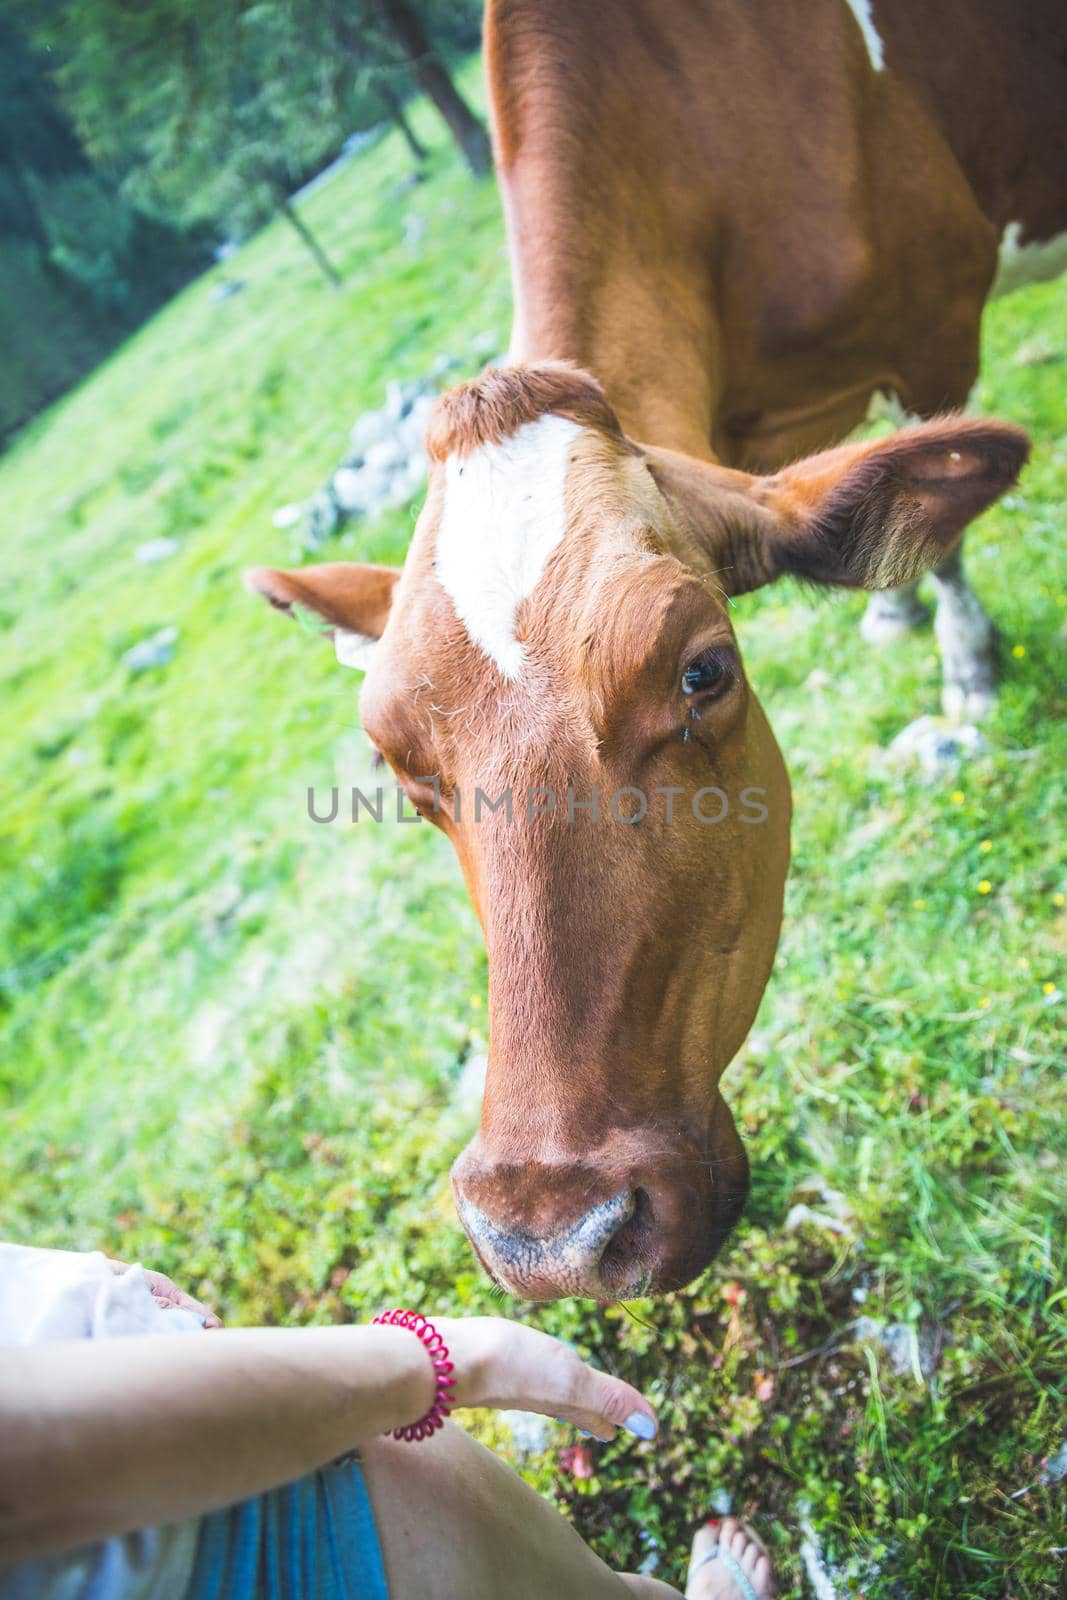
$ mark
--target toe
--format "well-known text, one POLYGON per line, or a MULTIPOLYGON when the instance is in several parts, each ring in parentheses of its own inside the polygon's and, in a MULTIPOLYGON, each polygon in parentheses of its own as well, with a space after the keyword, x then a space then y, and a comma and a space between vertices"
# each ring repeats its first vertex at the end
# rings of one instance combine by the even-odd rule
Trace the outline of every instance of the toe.
POLYGON ((751 1576, 752 1585, 761 1600, 769 1600, 774 1594, 772 1567, 769 1556, 761 1554, 758 1558, 751 1576))
POLYGON ((686 1593, 695 1600, 737 1600, 739 1585, 723 1562, 705 1562, 705 1558, 716 1544, 724 1554, 729 1555, 751 1585, 759 1600, 769 1600, 774 1593, 771 1562, 765 1545, 749 1526, 733 1516, 711 1520, 697 1531, 693 1541, 689 1583, 686 1593))
POLYGON ((720 1527, 719 1542, 723 1550, 732 1555, 736 1555, 736 1546, 739 1540, 743 1541, 743 1532, 739 1520, 732 1515, 723 1519, 720 1527))
POLYGON ((746 1523, 741 1526, 743 1527, 744 1534, 750 1546, 754 1547, 758 1554, 760 1554, 769 1559, 769 1553, 765 1544, 759 1536, 751 1526, 746 1523))

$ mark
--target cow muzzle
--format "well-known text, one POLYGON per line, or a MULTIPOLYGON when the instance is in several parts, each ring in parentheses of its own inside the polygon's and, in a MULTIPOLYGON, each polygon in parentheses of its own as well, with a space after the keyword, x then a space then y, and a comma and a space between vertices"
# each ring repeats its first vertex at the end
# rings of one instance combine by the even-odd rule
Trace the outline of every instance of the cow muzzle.
POLYGON ((474 1205, 460 1198, 456 1199, 462 1222, 484 1266, 494 1279, 511 1292, 532 1299, 552 1299, 568 1295, 583 1295, 599 1299, 614 1298, 625 1289, 622 1284, 609 1289, 610 1263, 604 1261, 614 1241, 633 1220, 638 1209, 638 1196, 630 1190, 624 1190, 590 1209, 575 1222, 541 1238, 520 1227, 504 1227, 474 1205))
POLYGON ((572 1169, 534 1162, 502 1169, 479 1159, 475 1143, 458 1160, 451 1175, 458 1212, 479 1259, 498 1285, 519 1298, 547 1301, 574 1295, 604 1302, 671 1290, 687 1283, 709 1263, 742 1210, 747 1190, 747 1163, 739 1147, 728 1161, 690 1161, 677 1171, 630 1170, 612 1181, 580 1164, 572 1169))

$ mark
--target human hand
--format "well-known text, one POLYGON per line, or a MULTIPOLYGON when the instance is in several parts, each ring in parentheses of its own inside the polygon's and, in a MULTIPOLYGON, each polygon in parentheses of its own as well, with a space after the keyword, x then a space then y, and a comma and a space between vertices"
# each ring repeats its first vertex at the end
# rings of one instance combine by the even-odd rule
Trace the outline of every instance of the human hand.
POLYGON ((574 1424, 607 1441, 613 1438, 619 1425, 645 1440, 655 1436, 657 1425, 651 1406, 635 1387, 586 1365, 569 1346, 542 1332, 502 1318, 434 1319, 455 1367, 454 1385, 457 1407, 513 1408, 542 1413, 574 1424))
MULTIPOLYGON (((192 1312, 202 1318, 205 1329, 217 1329, 222 1327, 221 1321, 215 1313, 182 1290, 166 1275, 152 1269, 142 1269, 146 1280, 156 1304, 163 1310, 178 1308, 192 1312)), ((129 1264, 109 1259, 109 1266, 116 1275, 122 1275, 130 1269, 129 1264)))

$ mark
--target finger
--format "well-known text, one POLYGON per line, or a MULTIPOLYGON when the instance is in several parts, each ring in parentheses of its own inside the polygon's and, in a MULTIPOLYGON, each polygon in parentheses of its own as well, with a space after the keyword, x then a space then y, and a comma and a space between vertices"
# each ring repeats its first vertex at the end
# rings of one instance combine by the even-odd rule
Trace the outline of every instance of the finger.
POLYGON ((601 1437, 613 1437, 616 1428, 621 1427, 638 1438, 649 1440, 655 1437, 658 1427, 654 1411, 643 1395, 630 1384, 582 1364, 575 1392, 570 1398, 574 1411, 594 1420, 580 1425, 589 1426, 601 1437))
POLYGON ((145 1278, 156 1302, 163 1310, 177 1308, 189 1311, 201 1319, 205 1328, 219 1328, 223 1325, 217 1315, 207 1307, 181 1289, 166 1275, 150 1269, 145 1269, 145 1278))

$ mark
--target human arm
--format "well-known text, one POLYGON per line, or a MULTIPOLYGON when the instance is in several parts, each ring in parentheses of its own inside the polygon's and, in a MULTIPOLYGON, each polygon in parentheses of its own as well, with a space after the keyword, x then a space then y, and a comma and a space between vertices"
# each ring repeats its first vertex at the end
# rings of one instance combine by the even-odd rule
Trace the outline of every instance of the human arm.
MULTIPOLYGON (((181 1520, 291 1482, 369 1438, 418 1419, 429 1409, 434 1393, 433 1370, 420 1341, 406 1329, 380 1326, 221 1331, 206 1340, 195 1335, 118 1338, 0 1349, 0 1547, 9 1561, 31 1558, 141 1527, 181 1520)), ((517 1405, 561 1415, 608 1436, 636 1410, 651 1418, 647 1402, 629 1386, 584 1366, 571 1351, 546 1335, 493 1317, 437 1321, 456 1366, 456 1405, 517 1405)))

